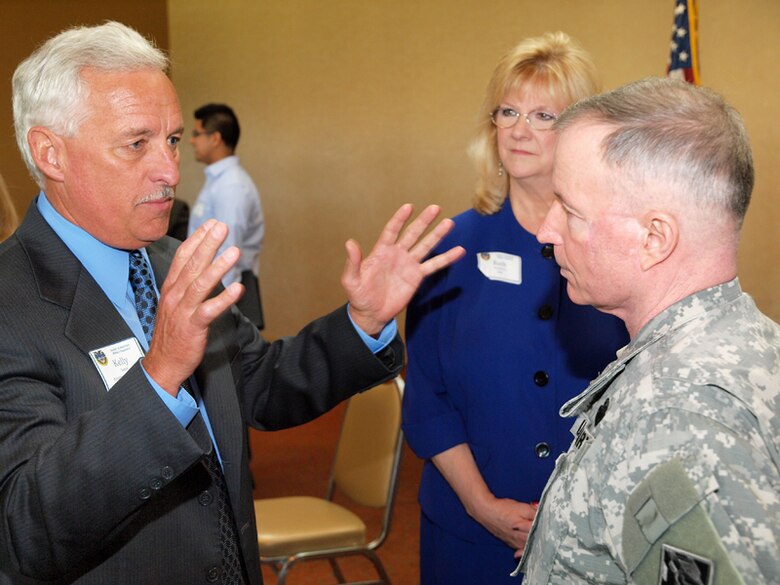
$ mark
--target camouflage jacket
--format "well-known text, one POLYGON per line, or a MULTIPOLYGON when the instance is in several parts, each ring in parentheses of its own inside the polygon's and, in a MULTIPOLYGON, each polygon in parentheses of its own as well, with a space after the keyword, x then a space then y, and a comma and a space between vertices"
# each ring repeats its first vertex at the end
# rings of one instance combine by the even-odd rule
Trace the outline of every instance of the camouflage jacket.
POLYGON ((568 452, 560 456, 545 491, 520 567, 528 584, 617 583, 780 583, 780 326, 760 312, 736 279, 685 298, 652 319, 588 388, 561 408, 561 416, 577 416, 571 432, 576 436, 568 452), (674 576, 687 560, 690 569, 687 579, 674 576), (682 551, 683 561, 668 558, 682 551))

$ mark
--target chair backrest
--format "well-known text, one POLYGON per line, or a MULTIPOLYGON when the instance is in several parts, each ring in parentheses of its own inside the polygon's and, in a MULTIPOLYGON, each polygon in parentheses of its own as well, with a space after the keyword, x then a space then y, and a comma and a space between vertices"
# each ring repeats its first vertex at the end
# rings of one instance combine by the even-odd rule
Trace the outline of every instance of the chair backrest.
POLYGON ((336 452, 329 489, 330 498, 334 486, 354 501, 366 506, 381 507, 391 504, 400 461, 402 437, 400 428, 401 420, 401 398, 403 390, 403 380, 400 376, 353 397, 348 404, 336 452))

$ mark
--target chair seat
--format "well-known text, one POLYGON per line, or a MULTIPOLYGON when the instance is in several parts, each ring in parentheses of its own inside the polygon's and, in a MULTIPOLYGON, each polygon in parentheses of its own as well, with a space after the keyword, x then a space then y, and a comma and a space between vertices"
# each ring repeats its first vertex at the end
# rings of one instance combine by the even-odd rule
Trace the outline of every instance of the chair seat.
POLYGON ((350 511, 326 499, 301 496, 254 500, 254 505, 258 528, 258 543, 261 557, 281 557, 300 552, 325 549, 365 545, 366 526, 360 518, 350 511))

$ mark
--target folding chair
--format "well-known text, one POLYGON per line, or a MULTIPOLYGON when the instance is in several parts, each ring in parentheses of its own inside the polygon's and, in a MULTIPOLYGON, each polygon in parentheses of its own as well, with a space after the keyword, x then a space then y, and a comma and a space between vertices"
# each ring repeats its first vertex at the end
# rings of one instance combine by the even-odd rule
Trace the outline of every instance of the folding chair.
POLYGON ((316 559, 327 559, 339 583, 347 583, 337 561, 339 557, 359 555, 371 561, 378 575, 378 580, 355 582, 351 585, 390 585, 390 580, 375 550, 379 548, 388 536, 401 457, 403 438, 400 426, 404 380, 399 376, 394 379, 351 398, 347 407, 325 498, 299 496, 261 499, 254 502, 258 531, 258 542, 262 564, 271 565, 277 574, 277 585, 284 585, 288 573, 297 563, 316 559), (384 508, 381 531, 377 537, 367 543, 366 525, 359 515, 332 501, 337 490, 350 500, 365 506, 384 508))

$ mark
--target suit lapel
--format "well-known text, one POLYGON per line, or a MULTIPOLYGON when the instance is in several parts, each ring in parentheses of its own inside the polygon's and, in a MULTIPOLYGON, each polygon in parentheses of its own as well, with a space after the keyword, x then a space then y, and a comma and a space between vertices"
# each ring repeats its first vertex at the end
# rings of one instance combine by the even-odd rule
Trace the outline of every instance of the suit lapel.
MULTIPOLYGON (((34 201, 18 233, 28 254, 41 298, 70 311, 64 334, 86 355, 90 351, 134 336, 120 315, 91 276, 40 215, 34 201)), ((95 376, 100 379, 96 369, 95 376)))
POLYGON ((101 348, 135 336, 119 313, 87 271, 82 270, 75 287, 73 302, 65 333, 84 353, 101 348))

